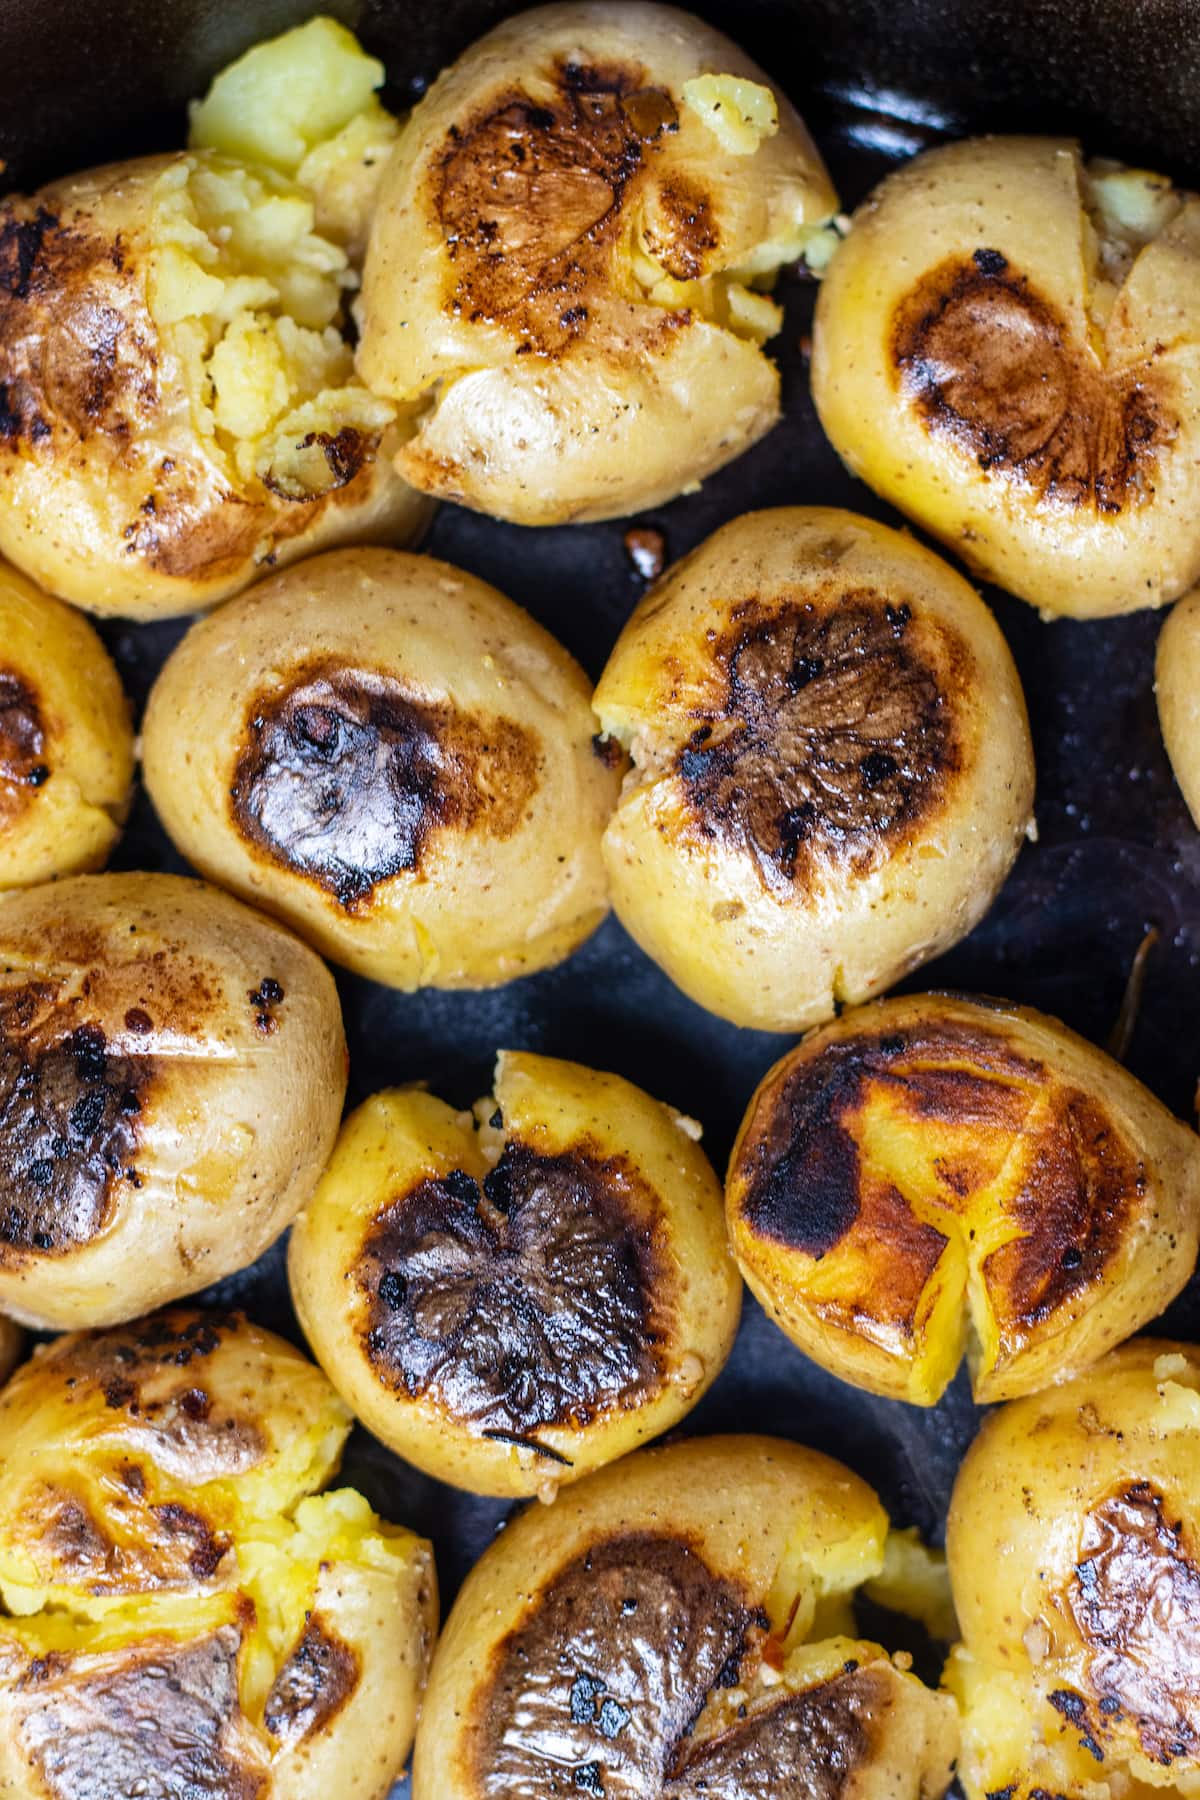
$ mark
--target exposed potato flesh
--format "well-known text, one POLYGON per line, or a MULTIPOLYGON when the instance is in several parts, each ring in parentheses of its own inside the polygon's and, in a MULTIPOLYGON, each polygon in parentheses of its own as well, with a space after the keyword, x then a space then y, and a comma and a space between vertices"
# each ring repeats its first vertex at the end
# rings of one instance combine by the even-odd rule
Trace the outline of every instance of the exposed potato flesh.
POLYGON ((882 1567, 887 1520, 870 1488, 828 1458, 767 1437, 703 1439, 639 1452, 562 1493, 552 1508, 533 1508, 508 1527, 471 1572, 451 1613, 435 1660, 414 1757, 414 1800, 543 1800, 575 1790, 627 1800, 759 1800, 768 1793, 776 1800, 937 1800, 948 1784, 957 1745, 952 1706, 895 1666, 881 1647, 855 1639, 850 1602, 859 1584, 882 1567))
POLYGON ((446 71, 413 112, 383 182, 364 271, 359 368, 372 390, 424 413, 396 463, 414 486, 529 525, 606 518, 660 503, 722 466, 769 430, 779 414, 778 375, 759 345, 779 329, 782 315, 764 293, 781 265, 799 259, 836 209, 836 196, 801 119, 761 72, 728 40, 685 13, 635 0, 587 0, 537 9, 501 23, 446 71))
POLYGON ((1007 645, 989 611, 956 572, 911 539, 859 516, 831 508, 783 508, 745 515, 720 529, 650 590, 622 632, 596 690, 595 705, 604 730, 631 750, 633 768, 603 841, 614 906, 625 927, 687 994, 737 1024, 777 1030, 804 1028, 830 1016, 838 1004, 866 1000, 968 933, 992 901, 1031 822, 1035 771, 1023 696, 1007 645))
POLYGON ((977 1401, 990 1403, 1039 1390, 1082 1369, 1161 1312, 1192 1274, 1200 1229, 1200 1140, 1118 1064, 1050 1018, 1006 1003, 934 994, 889 1000, 851 1012, 811 1034, 768 1073, 748 1109, 730 1162, 725 1199, 733 1249, 748 1283, 785 1332, 824 1367, 867 1390, 923 1405, 934 1404, 967 1354, 977 1401))
POLYGON ((351 1419, 319 1372, 286 1343, 233 1315, 179 1309, 110 1333, 67 1337, 38 1352, 0 1396, 0 1788, 28 1800, 92 1800, 92 1796, 209 1792, 260 1800, 316 1800, 332 1791, 356 1800, 383 1800, 408 1753, 436 1619, 436 1588, 428 1544, 381 1520, 353 1490, 321 1492, 334 1474, 351 1419))
POLYGON ((561 646, 517 606, 482 581, 432 558, 364 548, 319 557, 270 579, 192 629, 158 677, 144 724, 144 768, 148 790, 170 835, 197 869, 281 917, 329 957, 396 987, 479 987, 500 983, 563 959, 601 922, 608 905, 599 839, 620 784, 619 755, 597 742, 588 678, 561 646))
POLYGON ((324 1178, 292 1232, 288 1267, 296 1311, 319 1361, 353 1410, 388 1447, 428 1472, 474 1491, 543 1497, 678 1423, 715 1380, 732 1346, 740 1308, 740 1284, 725 1241, 719 1185, 687 1122, 619 1077, 531 1054, 503 1052, 498 1059, 494 1094, 479 1102, 473 1120, 417 1089, 376 1094, 348 1120, 324 1178))
POLYGON ((1200 827, 1200 588, 1190 593, 1169 612, 1160 634, 1156 656, 1155 687, 1160 727, 1172 769, 1194 822, 1200 827))
POLYGON ((133 739, 128 707, 117 671, 97 635, 80 615, 38 590, 14 570, 0 562, 0 890, 31 885, 102 866, 117 841, 129 806, 133 773, 133 739))
POLYGON ((856 214, 849 236, 832 261, 819 296, 813 338, 812 386, 822 424, 852 471, 950 546, 973 569, 1051 614, 1097 617, 1170 602, 1200 579, 1200 198, 1151 173, 1084 158, 1072 140, 997 136, 926 151, 889 177, 856 214))

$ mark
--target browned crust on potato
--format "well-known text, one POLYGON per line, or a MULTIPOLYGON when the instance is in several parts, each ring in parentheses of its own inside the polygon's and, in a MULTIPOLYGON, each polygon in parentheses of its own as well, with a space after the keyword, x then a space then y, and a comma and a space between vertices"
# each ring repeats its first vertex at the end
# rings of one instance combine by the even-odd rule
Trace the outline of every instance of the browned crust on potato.
POLYGON ((22 673, 0 667, 0 827, 11 825, 27 808, 38 791, 50 777, 50 770, 46 761, 46 726, 38 695, 22 673))
POLYGON ((541 754, 533 732, 502 717, 483 718, 410 693, 391 676, 329 660, 314 661, 295 671, 281 690, 255 697, 248 710, 229 794, 232 822, 242 838, 265 858, 325 890, 346 913, 367 910, 378 885, 401 873, 420 872, 432 839, 442 833, 508 838, 519 828, 538 783, 541 754))
POLYGON ((1147 503, 1154 495, 1153 475, 1161 451, 1174 438, 1179 425, 1170 407, 1164 377, 1149 361, 1122 370, 1103 367, 1088 346, 1077 343, 1065 319, 999 251, 981 246, 970 259, 947 258, 926 274, 898 307, 892 320, 890 354, 899 384, 932 433, 949 437, 986 472, 1021 482, 1043 500, 1111 516, 1147 503))
POLYGON ((265 1704, 264 1725, 280 1743, 290 1746, 300 1743, 327 1729, 349 1701, 359 1685, 361 1662, 357 1651, 344 1641, 317 1611, 309 1612, 299 1639, 277 1675, 265 1704))

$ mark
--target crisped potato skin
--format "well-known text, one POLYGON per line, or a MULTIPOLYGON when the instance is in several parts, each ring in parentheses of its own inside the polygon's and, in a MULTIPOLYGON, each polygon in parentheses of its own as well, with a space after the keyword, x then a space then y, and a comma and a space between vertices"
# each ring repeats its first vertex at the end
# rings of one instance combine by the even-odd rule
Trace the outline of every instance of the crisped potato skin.
POLYGON ((1050 613, 1092 618, 1162 604, 1184 593, 1200 576, 1200 198, 1186 194, 1171 221, 1106 283, 1107 227, 1095 201, 1097 164, 1085 168, 1075 142, 1050 138, 1002 137, 972 140, 924 152, 892 174, 860 209, 821 286, 813 335, 812 387, 823 427, 851 470, 953 549, 973 570, 1050 613))
POLYGON ((635 770, 603 840, 614 906, 629 932, 690 997, 737 1024, 771 1030, 803 1029, 831 1015, 839 1003, 865 1001, 966 934, 986 911, 1010 867, 1032 816, 1034 769, 1024 700, 1012 658, 991 613, 964 580, 932 553, 898 532, 836 508, 781 508, 746 515, 723 527, 653 586, 621 634, 596 691, 595 706, 604 728, 632 748, 635 770))
POLYGON ((491 514, 531 525, 603 519, 659 504, 716 470, 763 435, 779 418, 779 376, 753 337, 717 321, 729 312, 726 279, 757 280, 802 253, 805 230, 832 215, 837 200, 803 122, 777 92, 778 129, 748 155, 728 150, 684 95, 685 84, 705 74, 728 74, 761 85, 767 78, 731 42, 687 14, 662 5, 585 2, 538 8, 500 23, 442 75, 414 111, 383 180, 364 271, 359 369, 369 387, 402 403, 432 402, 396 464, 414 486, 491 514))
POLYGON ((958 1770, 969 1800, 1000 1790, 1024 1800, 1041 1793, 1087 1793, 1103 1800, 1126 1794, 1194 1795, 1200 1775, 1200 1525, 1196 1497, 1200 1489, 1200 1364, 1193 1346, 1141 1338, 1115 1351, 1075 1380, 991 1413, 963 1463, 952 1498, 946 1543, 962 1637, 945 1676, 963 1715, 964 1749, 958 1770))
POLYGON ((1200 827, 1200 588, 1189 593, 1168 614, 1159 637, 1156 659, 1155 686, 1160 728, 1173 771, 1194 822, 1200 827))
POLYGON ((116 843, 129 806, 133 771, 133 739, 128 706, 117 671, 96 633, 75 611, 39 591, 15 570, 0 562, 0 891, 101 868, 116 843))
POLYGON ((432 1474, 478 1493, 544 1496, 677 1424, 715 1380, 733 1345, 742 1289, 727 1248, 719 1184, 698 1143, 672 1111, 621 1078, 540 1056, 503 1051, 498 1060, 494 1097, 478 1104, 478 1136, 467 1117, 417 1089, 377 1094, 350 1116, 319 1188, 296 1222, 289 1245, 289 1272, 296 1311, 320 1363, 358 1417, 391 1449, 432 1474))
POLYGON ((990 1402, 1035 1392, 1085 1367, 1158 1314, 1186 1282, 1194 1266, 1200 1222, 1200 1140, 1112 1059, 1055 1021, 1026 1008, 937 994, 889 1000, 848 1013, 813 1033, 769 1071, 748 1108, 730 1163, 725 1200, 733 1250, 748 1284, 786 1333, 825 1368, 866 1390, 928 1406, 935 1403, 968 1350, 976 1400, 990 1402))
POLYGON ((336 1137, 346 1080, 346 1051, 336 990, 326 966, 290 934, 219 891, 171 875, 78 876, 43 888, 0 895, 0 1156, 5 1190, 0 1229, 0 1305, 25 1323, 59 1329, 125 1319, 247 1266, 276 1237, 311 1192, 336 1137))

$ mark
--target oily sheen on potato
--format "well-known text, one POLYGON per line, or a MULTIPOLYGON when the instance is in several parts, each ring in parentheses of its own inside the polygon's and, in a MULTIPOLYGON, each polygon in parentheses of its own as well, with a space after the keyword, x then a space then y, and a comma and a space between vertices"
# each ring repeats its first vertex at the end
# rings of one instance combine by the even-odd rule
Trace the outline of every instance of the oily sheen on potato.
POLYGON ((869 1391, 924 1405, 936 1402, 967 1354, 977 1402, 992 1402, 1040 1390, 1086 1366, 1160 1313, 1193 1272, 1200 1229, 1200 1140, 1115 1061, 1049 1017, 1002 1002, 936 994, 889 1000, 853 1011, 813 1033, 771 1069, 751 1101, 731 1159, 725 1195, 731 1242, 746 1281, 784 1331, 823 1367, 869 1391))
POLYGON ((80 615, 43 593, 13 569, 0 562, 0 891, 100 868, 116 844, 129 806, 133 773, 133 739, 129 711, 117 671, 96 633, 80 615))
POLYGON ((872 1490, 838 1463, 792 1444, 763 1437, 716 1437, 640 1451, 562 1493, 552 1508, 533 1507, 508 1527, 469 1574, 450 1615, 433 1666, 414 1757, 414 1800, 545 1800, 575 1792, 641 1800, 839 1800, 941 1800, 958 1748, 953 1706, 856 1634, 850 1604, 856 1589, 883 1566, 887 1519, 872 1490))
POLYGON ((1200 1360, 1194 1346, 1138 1339, 1063 1386, 992 1413, 969 1452, 955 1485, 946 1538, 962 1637, 944 1677, 962 1712, 963 1750, 957 1770, 969 1800, 1001 1792, 1026 1800, 1051 1792, 1113 1800, 1134 1794, 1181 1800, 1200 1784, 1200 1515, 1200 1360))
POLYGON ((0 1308, 28 1324, 57 1329, 120 1322, 247 1266, 273 1241, 312 1191, 335 1140, 346 1083, 346 1052, 336 988, 322 961, 287 932, 215 889, 171 875, 111 874, 80 877, 0 896, 0 1308))
POLYGON ((25 1800, 117 1800, 117 1796, 216 1796, 233 1800, 384 1800, 409 1751, 436 1622, 436 1585, 429 1544, 385 1521, 352 1489, 329 1490, 352 1420, 318 1370, 284 1341, 232 1314, 178 1308, 108 1332, 72 1335, 39 1350, 0 1394, 0 1792, 25 1800))
POLYGON ((851 470, 946 544, 973 570, 1052 614, 1095 617, 1171 602, 1200 578, 1200 197, 1174 189, 1166 178, 1101 160, 1084 161, 1078 145, 1066 139, 996 136, 925 151, 891 175, 857 213, 819 294, 813 337, 812 388, 823 427, 851 470))
POLYGON ((779 266, 801 258, 836 209, 836 195, 799 116, 758 67, 724 37, 685 12, 636 0, 587 0, 539 8, 503 21, 447 69, 412 113, 381 186, 364 268, 358 370, 372 391, 422 411, 413 436, 397 452, 397 468, 416 488, 532 526, 608 518, 661 503, 715 471, 762 436, 779 417, 779 374, 760 346, 779 331, 783 315, 766 293, 779 266))
POLYGON ((864 1001, 964 936, 987 911, 1031 822, 1034 770, 1024 699, 1011 657, 991 613, 965 581, 936 556, 901 533, 836 508, 782 508, 745 515, 720 529, 649 591, 617 641, 595 696, 602 728, 629 749, 634 769, 603 839, 614 907, 629 932, 689 996, 737 1024, 777 1030, 803 1028, 831 1015, 839 1003, 864 1001))
POLYGON ((494 1093, 465 1115, 416 1088, 376 1094, 348 1119, 323 1180, 292 1231, 288 1267, 297 1314, 319 1362, 359 1418, 391 1449, 432 1474, 478 1492, 553 1498, 556 1489, 678 1423, 719 1374, 736 1333, 742 1288, 726 1244, 719 1184, 697 1141, 696 1127, 621 1078, 537 1055, 505 1052, 498 1059, 494 1093))
POLYGON ((608 907, 599 839, 619 786, 619 754, 597 742, 589 682, 568 653, 522 610, 482 581, 428 557, 365 548, 329 554, 279 574, 193 627, 157 678, 144 723, 144 778, 161 820, 176 844, 202 873, 280 917, 329 957, 392 987, 478 987, 496 984, 563 959, 599 924, 608 907))

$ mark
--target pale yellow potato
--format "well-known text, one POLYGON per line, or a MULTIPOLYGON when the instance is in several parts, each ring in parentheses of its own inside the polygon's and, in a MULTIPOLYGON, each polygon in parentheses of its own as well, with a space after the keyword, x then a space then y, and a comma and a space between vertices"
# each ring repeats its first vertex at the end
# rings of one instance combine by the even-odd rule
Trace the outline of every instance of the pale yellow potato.
POLYGON ((969 1452, 956 1481, 948 1525, 949 1564, 962 1635, 945 1675, 962 1714, 963 1750, 958 1770, 969 1800, 1001 1791, 1021 1800, 1049 1792, 1100 1800, 1147 1800, 1200 1793, 1200 1356, 1193 1346, 1144 1339, 1126 1345, 1068 1384, 992 1413, 969 1452))
POLYGON ((818 299, 813 336, 812 389, 823 426, 848 468, 954 550, 973 570, 1050 613, 1092 618, 1170 602, 1200 579, 1200 196, 1174 190, 1164 177, 1100 161, 1084 162, 1076 142, 1050 137, 974 139, 922 153, 889 177, 855 215, 849 236, 834 256, 818 299))
POLYGON ((322 961, 287 932, 216 889, 169 875, 113 874, 73 877, 46 887, 0 895, 0 1307, 22 1322, 55 1329, 120 1322, 247 1266, 277 1237, 312 1191, 335 1141, 346 1084, 346 1052, 336 988, 322 961))
POLYGON ((1159 636, 1156 658, 1155 689, 1160 727, 1172 770, 1195 823, 1200 827, 1200 589, 1193 590, 1169 612, 1159 636))
POLYGON ((556 1490, 677 1424, 713 1383, 733 1346, 742 1288, 726 1244, 720 1186, 697 1141, 697 1127, 625 1080, 557 1059, 502 1051, 492 1094, 466 1115, 413 1088, 376 1094, 349 1117, 323 1180, 292 1229, 288 1270, 297 1314, 319 1362, 355 1413, 392 1450, 435 1476, 476 1492, 553 1498, 556 1490))
POLYGON ((77 1334, 41 1348, 0 1395, 0 1791, 31 1800, 110 1800, 119 1795, 207 1793, 261 1800, 384 1800, 410 1749, 437 1618, 436 1581, 429 1544, 377 1517, 353 1489, 328 1491, 352 1420, 321 1373, 286 1342, 232 1314, 178 1308, 105 1333, 77 1334))
POLYGON ((357 281, 344 248, 316 232, 313 196, 270 169, 199 151, 149 157, 67 178, 31 196, 0 200, 0 230, 18 254, 18 278, 0 283, 0 383, 8 412, 0 443, 0 550, 44 587, 94 612, 147 619, 208 607, 245 587, 263 568, 348 540, 408 541, 427 515, 427 504, 396 475, 389 459, 408 426, 357 381, 343 328, 346 294, 357 281))
POLYGON ((765 292, 778 268, 826 241, 837 198, 805 126, 786 99, 732 42, 685 12, 636 0, 578 0, 505 19, 446 70, 413 112, 383 179, 365 263, 358 367, 373 391, 425 409, 396 466, 415 487, 531 526, 602 519, 659 504, 708 476, 759 439, 779 417, 779 378, 760 345, 779 331, 783 315, 765 292))
POLYGON ((613 904, 626 929, 688 995, 737 1024, 775 1030, 802 1029, 830 1016, 839 1003, 865 1001, 967 934, 990 906, 1031 823, 1035 773, 1024 699, 1011 655, 989 610, 959 574, 910 538, 857 515, 830 508, 783 508, 746 515, 724 526, 652 588, 622 632, 597 689, 594 703, 603 727, 631 750, 634 767, 603 841, 613 904))
POLYGON ((489 986, 562 960, 600 923, 608 908, 599 839, 620 785, 617 746, 596 745, 590 683, 569 654, 522 610, 479 579, 430 558, 366 548, 325 555, 272 578, 193 628, 159 674, 142 731, 146 788, 174 842, 202 873, 280 917, 331 959, 399 988, 489 986))
POLYGON ((936 1403, 966 1354, 976 1400, 984 1404, 1038 1391, 1079 1371, 1158 1315, 1183 1287, 1195 1266, 1200 1225, 1200 1139, 1119 1064, 1051 1018, 1004 1002, 935 994, 888 1000, 851 1012, 812 1033, 769 1072, 751 1101, 731 1157, 725 1198, 732 1247, 748 1285, 787 1335, 824 1368, 868 1391, 926 1406, 936 1403))
POLYGON ((101 867, 116 844, 129 807, 134 763, 129 709, 116 669, 96 633, 78 613, 38 590, 15 570, 0 562, 0 890, 26 886, 101 867))
POLYGON ((893 1663, 878 1645, 855 1640, 850 1601, 856 1588, 882 1568, 887 1519, 873 1491, 843 1466, 817 1453, 771 1438, 734 1435, 640 1451, 561 1494, 552 1508, 531 1507, 488 1548, 459 1593, 435 1657, 414 1757, 413 1800, 545 1800, 576 1791, 633 1800, 937 1800, 949 1783, 958 1742, 952 1704, 893 1663))

